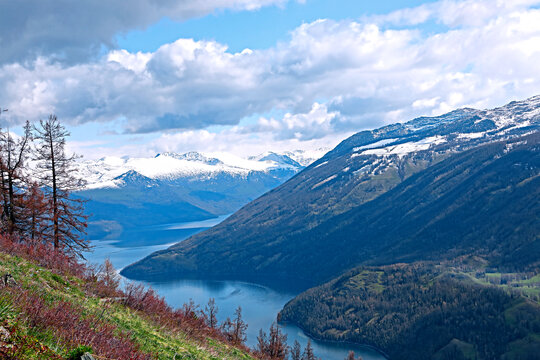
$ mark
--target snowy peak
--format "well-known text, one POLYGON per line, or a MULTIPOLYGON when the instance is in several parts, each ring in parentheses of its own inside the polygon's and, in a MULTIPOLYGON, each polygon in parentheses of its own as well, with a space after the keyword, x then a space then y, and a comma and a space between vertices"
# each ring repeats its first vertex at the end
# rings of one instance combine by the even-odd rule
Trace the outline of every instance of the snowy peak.
POLYGON ((490 110, 484 110, 479 113, 482 118, 490 118, 495 122, 498 128, 520 127, 535 124, 540 124, 540 94, 523 101, 514 101, 504 106, 490 110))
POLYGON ((526 134, 531 131, 536 131, 540 125, 540 95, 523 101, 515 101, 501 107, 485 110, 479 110, 468 108, 459 109, 436 117, 420 117, 407 122, 389 125, 375 130, 360 132, 345 140, 328 155, 337 156, 352 153, 354 158, 363 155, 369 155, 402 157, 408 154, 423 151, 453 151, 482 142, 489 142, 501 140, 513 136, 518 136, 526 134))
POLYGON ((416 131, 432 129, 443 125, 451 123, 457 120, 461 120, 466 118, 470 118, 478 114, 480 112, 478 110, 470 108, 464 108, 462 109, 458 109, 446 114, 434 117, 425 117, 425 116, 414 119, 410 121, 405 124, 406 128, 412 131, 416 131))
POLYGON ((198 152, 188 152, 183 154, 179 154, 172 152, 166 152, 155 156, 156 158, 161 156, 170 157, 175 159, 203 163, 209 165, 213 165, 224 164, 221 160, 211 157, 210 158, 198 152))
POLYGON ((284 167, 301 168, 303 166, 289 156, 285 154, 279 154, 272 152, 267 152, 257 156, 251 157, 248 159, 263 162, 273 162, 280 167, 284 167))
POLYGON ((134 170, 130 170, 125 173, 113 179, 116 184, 119 185, 129 186, 130 185, 136 185, 138 186, 143 185, 147 187, 152 187, 156 185, 155 181, 141 174, 134 170))
POLYGON ((474 119, 476 124, 483 121, 490 121, 494 123, 496 129, 500 129, 515 126, 522 126, 531 122, 539 123, 540 119, 540 95, 521 101, 514 101, 498 108, 481 110, 466 108, 458 109, 443 115, 435 117, 424 117, 416 118, 404 124, 410 130, 417 131, 422 130, 424 131, 431 128, 442 128, 450 124, 458 122, 464 122, 467 120, 474 119))

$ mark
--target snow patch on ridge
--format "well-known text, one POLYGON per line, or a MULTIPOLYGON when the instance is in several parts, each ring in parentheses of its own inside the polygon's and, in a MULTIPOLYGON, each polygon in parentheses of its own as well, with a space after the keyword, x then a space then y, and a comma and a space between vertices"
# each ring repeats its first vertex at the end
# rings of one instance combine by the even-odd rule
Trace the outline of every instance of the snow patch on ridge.
POLYGON ((337 175, 333 175, 316 184, 311 188, 312 190, 317 188, 334 179, 338 176, 337 175))
POLYGON ((357 155, 371 155, 382 156, 397 155, 398 157, 402 157, 410 153, 419 151, 428 150, 431 146, 436 145, 443 143, 447 141, 445 137, 441 136, 432 136, 434 137, 429 137, 416 142, 409 142, 390 146, 382 148, 372 149, 365 150, 357 155))
POLYGON ((363 150, 376 148, 381 147, 385 145, 389 144, 399 139, 392 138, 394 139, 384 139, 371 144, 366 145, 354 148, 353 151, 356 152, 363 150))

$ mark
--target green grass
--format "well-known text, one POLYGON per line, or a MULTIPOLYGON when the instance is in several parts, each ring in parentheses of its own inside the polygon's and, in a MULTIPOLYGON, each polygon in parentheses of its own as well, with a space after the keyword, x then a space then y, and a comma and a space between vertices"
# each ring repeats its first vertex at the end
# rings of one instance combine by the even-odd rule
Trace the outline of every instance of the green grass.
MULTIPOLYGON (((475 348, 472 344, 456 339, 452 339, 448 345, 439 352, 439 353, 434 356, 435 359, 445 359, 444 354, 445 350, 448 351, 453 348, 459 353, 462 354, 465 359, 470 360, 476 360, 477 356, 475 348)), ((448 358, 450 354, 446 353, 446 358, 448 358)))
POLYGON ((503 360, 515 360, 530 359, 534 359, 531 354, 540 354, 540 334, 530 334, 523 339, 518 340, 513 342, 508 345, 508 351, 500 358, 503 360))
POLYGON ((348 287, 354 289, 358 289, 365 288, 370 291, 377 293, 381 293, 385 288, 382 282, 381 278, 384 273, 383 271, 376 271, 364 270, 355 276, 351 278, 348 283, 348 287))
MULTIPOLYGON (((116 325, 119 331, 130 332, 130 337, 145 352, 156 354, 158 359, 172 359, 176 355, 176 359, 253 359, 250 355, 232 346, 211 338, 200 340, 195 340, 185 333, 179 330, 174 332, 157 325, 144 315, 122 305, 118 303, 108 302, 109 306, 105 309, 103 299, 93 296, 89 296, 84 290, 84 281, 78 277, 60 275, 16 256, 11 256, 0 252, 0 274, 11 274, 19 286, 25 289, 31 289, 39 294, 42 299, 49 303, 64 301, 80 306, 83 310, 82 316, 94 315, 100 316, 108 322, 116 325)), ((25 337, 38 346, 48 349, 62 358, 66 358, 72 349, 67 348, 49 331, 32 327, 24 321, 23 317, 15 318, 12 314, 16 312, 17 304, 7 302, 8 297, 3 297, 0 292, 0 322, 7 326, 16 327, 21 337, 25 337)), ((21 359, 40 359, 42 355, 36 354, 31 356, 31 351, 21 359)))
POLYGON ((476 276, 475 272, 463 272, 454 270, 450 272, 459 276, 465 276, 475 283, 486 286, 487 285, 495 286, 510 293, 518 293, 528 298, 529 299, 540 303, 540 274, 536 274, 532 277, 528 277, 528 274, 516 273, 486 272, 480 277, 476 276), (501 281, 506 278, 510 278, 505 284, 501 283, 501 281))

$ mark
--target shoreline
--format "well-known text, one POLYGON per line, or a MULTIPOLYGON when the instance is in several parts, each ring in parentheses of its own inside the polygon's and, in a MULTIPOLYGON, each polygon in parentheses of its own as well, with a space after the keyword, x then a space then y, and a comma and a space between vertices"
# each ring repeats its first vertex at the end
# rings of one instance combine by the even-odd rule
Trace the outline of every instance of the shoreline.
POLYGON ((384 357, 388 360, 390 359, 388 355, 380 349, 372 345, 366 344, 361 344, 353 342, 348 341, 330 340, 319 338, 315 336, 298 324, 294 323, 295 322, 278 321, 278 324, 285 325, 293 325, 299 329, 309 338, 320 343, 333 344, 345 344, 354 345, 355 347, 364 348, 370 349, 375 351, 384 357))

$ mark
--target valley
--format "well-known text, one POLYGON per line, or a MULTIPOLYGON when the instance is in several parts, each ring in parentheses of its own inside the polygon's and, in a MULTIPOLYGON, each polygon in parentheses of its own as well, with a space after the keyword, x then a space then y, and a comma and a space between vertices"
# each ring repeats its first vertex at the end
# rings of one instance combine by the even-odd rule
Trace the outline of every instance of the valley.
POLYGON ((486 255, 495 266, 533 268, 538 264, 538 196, 540 96, 492 110, 463 109, 435 118, 419 118, 403 124, 396 124, 354 135, 288 181, 248 204, 215 227, 192 237, 168 249, 154 254, 124 269, 123 274, 128 277, 149 279, 194 277, 199 278, 228 278, 294 284, 300 291, 320 284, 359 264, 386 264, 402 261, 450 258, 475 251, 486 255), (380 155, 382 151, 400 153, 380 155))
MULTIPOLYGON (((259 329, 268 329, 284 305, 293 298, 297 293, 282 289, 271 288, 257 284, 239 281, 183 280, 144 281, 139 283, 150 286, 172 306, 178 309, 192 300, 203 309, 210 298, 214 298, 218 308, 218 320, 222 322, 232 315, 237 307, 241 305, 244 318, 248 325, 246 344, 250 347, 256 346, 259 329)), ((123 234, 126 238, 116 239, 92 239, 93 251, 83 254, 89 263, 100 264, 109 259, 118 270, 156 251, 163 250, 169 247, 172 237, 177 242, 193 234, 204 230, 211 226, 216 225, 227 216, 205 221, 171 224, 160 226, 138 227, 123 234), (135 233, 139 234, 135 238, 131 237, 135 233)), ((359 345, 327 341, 311 340, 313 348, 317 356, 327 360, 341 360, 345 358, 350 350, 354 350, 356 354, 361 356, 366 360, 385 360, 383 356, 375 350, 359 345)), ((309 338, 303 330, 292 324, 282 326, 283 331, 288 337, 288 344, 293 344, 295 340, 305 347, 309 338)))
POLYGON ((276 287, 285 284, 295 293, 302 292, 280 310, 279 319, 282 326, 297 325, 314 338, 370 345, 397 359, 533 359, 540 343, 540 313, 538 273, 540 262, 539 234, 540 162, 540 100, 539 96, 491 110, 460 109, 435 118, 421 118, 354 135, 286 182, 246 205, 219 224, 168 248, 154 253, 122 270, 123 276, 153 282, 176 279, 241 280, 276 287))
POLYGON ((540 28, 540 0, 397 0, 369 1, 347 0, 109 0, 0 0, 0 307, 0 360, 540 360, 540 28))

